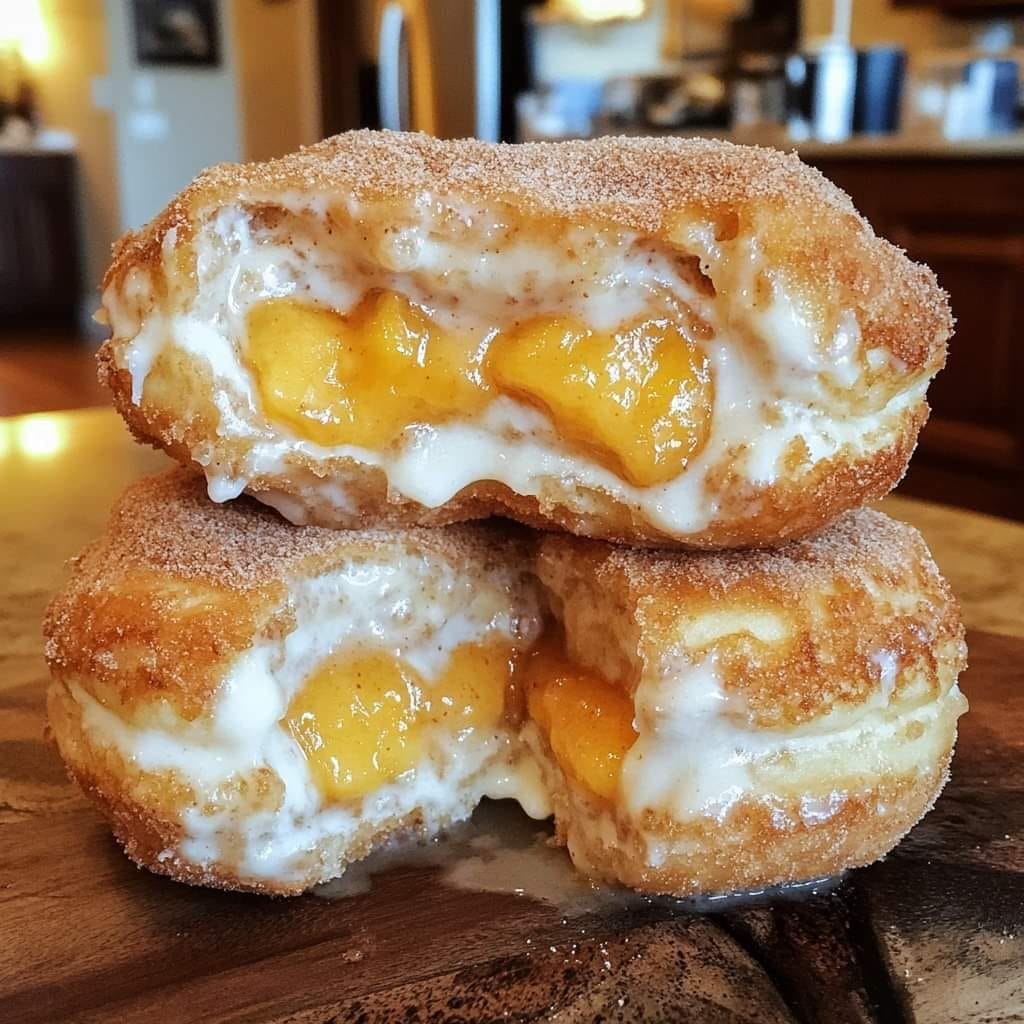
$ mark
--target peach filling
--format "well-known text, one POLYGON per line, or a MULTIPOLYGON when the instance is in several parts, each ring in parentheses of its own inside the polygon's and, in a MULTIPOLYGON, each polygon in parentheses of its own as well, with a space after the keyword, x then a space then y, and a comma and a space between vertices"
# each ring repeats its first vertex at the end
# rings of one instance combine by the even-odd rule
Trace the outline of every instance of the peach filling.
POLYGON ((623 760, 637 738, 633 725, 634 709, 631 697, 620 687, 606 680, 594 671, 582 668, 568 660, 556 638, 549 638, 528 658, 523 667, 523 685, 525 689, 528 715, 537 724, 562 772, 597 797, 611 801, 616 798, 623 760))
POLYGON ((395 443, 406 428, 416 424, 437 425, 456 418, 472 419, 501 393, 545 411, 563 439, 638 487, 663 483, 678 475, 707 442, 713 403, 713 383, 708 359, 701 347, 664 319, 648 319, 626 324, 614 332, 596 331, 566 317, 541 317, 501 330, 462 332, 440 327, 423 309, 394 292, 372 292, 348 315, 288 298, 269 300, 253 307, 247 317, 247 357, 264 410, 304 438, 325 446, 352 445, 380 450, 395 443))
POLYGON ((479 357, 467 352, 470 342, 464 337, 438 329, 420 308, 394 293, 372 293, 349 315, 287 299, 272 300, 253 307, 247 318, 247 352, 265 411, 304 437, 324 446, 351 445, 380 449, 389 446, 411 422, 437 423, 457 414, 471 415, 482 410, 489 399, 489 389, 480 376, 479 357))
POLYGON ((487 371, 496 388, 546 411, 564 437, 592 454, 595 459, 639 487, 663 483, 677 476, 706 441, 710 427, 712 389, 709 361, 701 349, 664 320, 645 320, 612 333, 595 331, 565 317, 534 320, 518 330, 496 335, 487 355, 487 371))
POLYGON ((440 734, 453 738, 469 730, 492 730, 502 724, 511 669, 511 649, 498 644, 482 645, 464 644, 453 651, 443 672, 434 680, 426 680, 406 662, 384 651, 348 652, 334 656, 310 675, 290 704, 283 721, 305 756, 313 778, 325 800, 340 801, 360 798, 419 765, 430 753, 431 741, 440 734))

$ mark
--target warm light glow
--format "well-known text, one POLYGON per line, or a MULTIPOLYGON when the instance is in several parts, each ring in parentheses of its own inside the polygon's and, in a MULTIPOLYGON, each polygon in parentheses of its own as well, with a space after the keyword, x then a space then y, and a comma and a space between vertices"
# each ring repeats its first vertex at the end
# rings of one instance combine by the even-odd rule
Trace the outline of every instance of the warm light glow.
POLYGON ((11 436, 11 424, 7 421, 0 419, 0 460, 4 459, 12 451, 11 436))
POLYGON ((550 0, 548 10, 552 15, 580 22, 595 24, 620 19, 634 19, 642 17, 646 14, 647 6, 646 0, 550 0))
POLYGON ((54 416, 39 415, 24 418, 14 424, 14 435, 15 444, 22 454, 30 458, 47 458, 59 453, 65 446, 67 438, 66 424, 54 416))
POLYGON ((45 62, 50 53, 51 42, 49 32, 38 0, 3 0, 3 11, 0 15, 0 48, 13 46, 29 65, 38 65, 45 62))

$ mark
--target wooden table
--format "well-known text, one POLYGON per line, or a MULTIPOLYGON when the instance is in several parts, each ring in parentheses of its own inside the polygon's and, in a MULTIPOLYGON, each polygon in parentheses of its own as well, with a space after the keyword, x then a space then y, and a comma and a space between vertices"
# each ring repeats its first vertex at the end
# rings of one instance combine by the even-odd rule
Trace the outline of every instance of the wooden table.
POLYGON ((817 898, 701 916, 653 904, 566 920, 556 908, 514 896, 444 889, 428 868, 396 870, 368 895, 334 903, 311 897, 282 901, 190 889, 136 870, 118 851, 98 815, 66 780, 59 759, 42 738, 45 677, 38 625, 47 598, 59 584, 64 560, 101 529, 111 501, 128 480, 166 465, 163 457, 133 445, 113 413, 98 411, 0 419, 0 1021, 381 1021, 587 1021, 898 1022, 941 1024, 1024 1021, 1024 525, 892 497, 882 507, 922 528, 961 599, 970 634, 971 666, 963 682, 973 708, 963 721, 952 781, 933 812, 885 862, 851 874, 837 890, 817 898))

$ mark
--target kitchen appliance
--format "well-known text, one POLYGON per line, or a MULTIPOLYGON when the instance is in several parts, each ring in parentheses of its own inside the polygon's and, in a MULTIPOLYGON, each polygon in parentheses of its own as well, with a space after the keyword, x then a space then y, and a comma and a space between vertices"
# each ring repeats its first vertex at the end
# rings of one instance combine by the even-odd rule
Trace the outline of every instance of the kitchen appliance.
POLYGON ((377 125, 392 130, 417 130, 448 138, 473 136, 490 141, 513 139, 515 131, 515 95, 527 88, 526 32, 523 11, 530 4, 525 0, 364 0, 360 16, 374 25, 375 50, 362 58, 376 64, 376 89, 377 125))
POLYGON ((644 123, 650 128, 663 130, 698 129, 726 129, 730 124, 730 107, 727 85, 719 69, 717 56, 709 59, 686 61, 687 65, 678 76, 649 80, 643 96, 644 123))
POLYGON ((518 119, 516 136, 518 141, 532 141, 584 137, 592 135, 596 116, 601 109, 603 97, 603 84, 599 81, 572 79, 563 79, 519 96, 517 104, 518 119))
POLYGON ((856 62, 856 76, 853 117, 854 132, 868 134, 888 134, 899 130, 901 101, 906 69, 906 52, 901 48, 894 46, 875 46, 858 51, 856 62))
POLYGON ((719 55, 705 55, 684 60, 673 73, 616 77, 605 82, 600 104, 600 126, 602 133, 637 128, 658 131, 725 129, 729 127, 730 113, 728 86, 722 67, 723 61, 719 55))
POLYGON ((904 110, 908 120, 907 131, 953 140, 978 139, 1019 130, 1024 122, 1021 84, 1024 79, 1024 47, 1009 46, 996 53, 990 53, 979 47, 937 50, 916 55, 914 63, 914 73, 908 83, 908 101, 904 110))
POLYGON ((731 126, 739 130, 784 124, 786 117, 787 84, 784 58, 778 53, 768 53, 746 52, 737 56, 731 84, 732 107, 731 126))
POLYGON ((853 131, 854 89, 856 74, 856 54, 849 42, 852 16, 852 0, 833 0, 832 33, 808 52, 791 56, 785 65, 791 106, 790 133, 796 139, 811 137, 826 142, 844 141, 853 131))

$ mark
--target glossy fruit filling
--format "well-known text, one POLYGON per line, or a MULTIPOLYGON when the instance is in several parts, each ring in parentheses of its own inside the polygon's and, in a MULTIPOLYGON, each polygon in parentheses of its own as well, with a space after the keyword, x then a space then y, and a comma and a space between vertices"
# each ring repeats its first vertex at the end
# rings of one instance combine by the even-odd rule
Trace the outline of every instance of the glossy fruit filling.
POLYGON ((362 797, 419 765, 430 754, 432 741, 458 738, 470 730, 493 730, 503 722, 511 667, 511 650, 501 645, 462 645, 454 650, 439 677, 428 680, 401 659, 385 651, 341 652, 310 675, 289 706, 283 722, 306 757, 314 781, 327 801, 343 801, 362 797))
POLYGON ((496 388, 542 409, 549 415, 563 437, 636 486, 651 486, 675 478, 708 439, 713 398, 709 361, 701 349, 664 320, 648 320, 623 327, 615 333, 596 331, 568 318, 543 318, 529 323, 516 331, 498 334, 489 348, 485 369, 496 388))
POLYGON ((459 332, 439 326, 423 309, 394 292, 378 291, 371 293, 348 315, 288 298, 270 300, 254 306, 247 316, 246 356, 265 412, 304 438, 324 446, 354 445, 380 451, 396 443, 408 427, 474 418, 502 393, 546 412, 563 441, 639 487, 674 479, 703 447, 709 434, 714 395, 710 362, 700 346, 662 318, 627 323, 614 331, 596 331, 569 317, 541 317, 501 330, 459 332))
POLYGON ((597 797, 610 801, 616 800, 623 760, 637 738, 632 698, 625 690, 569 660, 560 629, 550 629, 536 649, 518 660, 510 648, 501 644, 465 644, 455 648, 438 677, 429 680, 391 652, 361 649, 340 652, 312 673, 294 697, 282 722, 303 751, 314 781, 326 802, 359 799, 424 763, 440 745, 506 727, 515 728, 523 714, 536 724, 563 773, 597 797))
POLYGON ((634 708, 630 695, 595 672, 576 665, 567 658, 558 637, 554 633, 523 664, 523 684, 527 697, 527 713, 539 728, 563 772, 598 797, 613 801, 617 795, 623 760, 638 736, 633 726, 634 708))
POLYGON ((287 424, 300 435, 323 446, 352 445, 380 450, 390 446, 411 423, 439 423, 457 414, 471 416, 484 408, 491 395, 480 374, 479 357, 468 351, 472 343, 464 337, 438 329, 421 309, 395 293, 374 292, 348 315, 287 299, 276 299, 254 306, 247 317, 247 354, 265 411, 273 418, 287 424))

